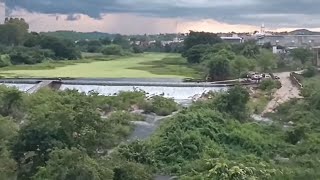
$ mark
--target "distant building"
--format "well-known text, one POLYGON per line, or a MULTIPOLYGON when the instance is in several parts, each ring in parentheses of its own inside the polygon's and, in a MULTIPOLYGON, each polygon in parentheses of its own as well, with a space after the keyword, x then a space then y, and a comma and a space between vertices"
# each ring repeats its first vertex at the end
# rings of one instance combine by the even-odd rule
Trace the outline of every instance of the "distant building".
POLYGON ((244 39, 243 38, 236 35, 232 35, 231 37, 220 37, 224 42, 233 43, 243 43, 244 41, 244 39))
POLYGON ((283 47, 279 46, 273 46, 272 50, 273 54, 279 54, 287 52, 286 51, 283 47))
POLYGON ((275 46, 279 45, 281 46, 293 48, 298 47, 309 47, 320 46, 320 35, 266 35, 265 37, 259 38, 257 43, 260 45, 262 45, 266 43, 271 43, 271 45, 275 46))

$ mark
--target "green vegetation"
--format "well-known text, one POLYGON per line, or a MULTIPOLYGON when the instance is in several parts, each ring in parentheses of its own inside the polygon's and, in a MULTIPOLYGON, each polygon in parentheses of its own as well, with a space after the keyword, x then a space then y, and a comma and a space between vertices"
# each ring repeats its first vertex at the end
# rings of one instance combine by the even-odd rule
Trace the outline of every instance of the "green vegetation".
POLYGON ((144 108, 146 113, 148 113, 152 112, 156 114, 161 116, 165 116, 169 115, 178 110, 178 107, 176 102, 172 99, 168 99, 161 96, 154 96, 150 101, 146 103, 144 108))
POLYGON ((0 25, 0 42, 1 46, 0 50, 1 62, 1 67, 8 66, 12 64, 16 65, 21 64, 35 64, 40 63, 46 60, 57 60, 66 59, 70 60, 79 59, 81 55, 80 51, 76 48, 74 43, 70 41, 47 36, 43 36, 36 33, 28 33, 29 26, 24 19, 12 18, 7 18, 4 24, 0 25), (4 54, 6 57, 2 58, 4 54))
POLYGON ((261 114, 265 109, 267 105, 270 101, 272 98, 270 92, 264 92, 259 91, 255 93, 248 104, 248 107, 250 111, 250 114, 261 114))
POLYGON ((298 61, 303 65, 305 65, 310 62, 313 56, 313 54, 311 50, 302 48, 296 48, 298 49, 293 49, 291 52, 291 58, 292 56, 293 60, 298 61))
POLYGON ((275 81, 271 79, 265 79, 267 80, 263 80, 259 86, 258 88, 264 91, 270 91, 274 89, 278 89, 281 88, 281 83, 279 81, 275 81))
POLYGON ((245 107, 248 102, 247 93, 239 87, 230 89, 228 93, 216 94, 213 99, 204 102, 200 102, 179 113, 164 123, 154 136, 145 142, 138 141, 128 145, 121 146, 118 151, 119 155, 124 157, 130 161, 144 164, 154 168, 158 171, 179 176, 179 179, 223 179, 227 180, 244 179, 307 179, 318 179, 319 175, 319 151, 317 147, 319 135, 319 124, 315 117, 317 117, 319 106, 315 105, 317 96, 303 100, 295 100, 279 107, 278 113, 273 115, 275 122, 271 125, 267 125, 251 122, 248 116, 239 116, 239 114, 245 115, 249 112, 245 107), (282 127, 291 120, 294 124, 286 128, 282 127), (313 107, 311 113, 308 107, 313 107))
POLYGON ((113 179, 113 174, 112 170, 106 168, 100 163, 95 160, 91 158, 85 153, 77 149, 72 149, 70 150, 66 149, 61 150, 54 150, 50 155, 49 160, 44 167, 40 167, 40 169, 32 179, 35 180, 44 180, 42 179, 51 180, 55 180, 60 179, 64 180, 71 179, 81 179, 100 180, 104 179, 109 180, 113 179), (63 166, 59 165, 63 164, 63 166))
POLYGON ((302 72, 302 76, 307 77, 305 78, 309 78, 313 77, 318 74, 318 69, 316 67, 310 66, 308 67, 307 68, 307 69, 302 72))
POLYGON ((269 72, 276 68, 277 56, 273 54, 270 50, 259 47, 255 42, 248 42, 241 44, 230 44, 222 43, 220 38, 211 33, 197 32, 191 32, 185 40, 184 44, 185 48, 183 54, 183 56, 187 58, 189 64, 196 66, 202 73, 202 77, 207 77, 207 80, 215 81, 239 78, 245 73, 249 71, 254 71, 269 72))
MULTIPOLYGON (((55 91, 48 89, 44 89, 34 94, 30 95, 21 92, 13 88, 8 88, 4 86, 0 86, 0 107, 1 105, 0 118, 0 166, 1 178, 6 179, 53 179, 51 180, 59 179, 63 180, 76 179, 80 178, 98 180, 102 179, 113 180, 122 180, 131 179, 136 180, 152 178, 151 172, 143 165, 133 162, 128 162, 120 157, 114 156, 109 156, 109 151, 117 146, 122 142, 126 140, 133 130, 132 121, 144 121, 144 117, 139 114, 133 114, 134 107, 143 108, 145 104, 149 102, 144 92, 137 91, 133 92, 122 92, 115 96, 103 96, 93 92, 86 94, 73 90, 61 91, 55 91)), ((161 97, 160 103, 154 103, 153 106, 172 110, 172 101, 161 97)))
POLYGON ((118 45, 109 45, 105 47, 104 48, 102 51, 103 54, 106 55, 120 55, 120 56, 124 54, 122 47, 118 45))
MULTIPOLYGON (((165 115, 177 110, 177 105, 172 100, 157 96, 148 100, 143 92, 122 92, 115 96, 103 96, 93 92, 87 95, 74 90, 62 91, 42 90, 32 95, 28 95, 12 88, 0 87, 1 116, 0 141, 1 145, 0 158, 1 175, 6 179, 60 179, 64 180, 77 178, 121 180, 130 179, 136 180, 145 179, 152 179, 152 173, 162 173, 176 176, 180 179, 186 180, 201 179, 223 179, 228 180, 245 179, 316 180, 319 176, 319 123, 317 118, 320 113, 319 78, 305 78, 305 87, 303 91, 304 99, 293 100, 280 106, 275 114, 270 114, 273 120, 272 124, 266 124, 255 122, 250 118, 249 97, 247 90, 239 86, 231 88, 226 92, 211 93, 211 99, 197 102, 190 107, 182 110, 162 123, 159 129, 149 139, 120 145, 130 134, 133 130, 132 121, 143 121, 143 116, 129 112, 138 108, 150 112, 165 115)), ((271 85, 268 81, 263 89, 269 90, 271 85)))
POLYGON ((265 109, 268 103, 272 100, 273 96, 273 95, 276 91, 276 90, 281 88, 281 82, 276 80, 268 79, 266 79, 262 81, 261 82, 257 88, 253 88, 250 100, 248 104, 248 107, 250 111, 250 114, 261 114, 265 109))
POLYGON ((188 66, 186 60, 178 54, 154 53, 145 53, 132 56, 114 57, 98 57, 96 61, 94 57, 77 61, 62 61, 46 62, 30 66, 23 65, 17 66, 11 66, 0 69, 3 76, 16 77, 16 76, 21 77, 72 77, 133 77, 141 78, 164 77, 180 78, 189 77, 199 77, 196 67, 188 66))

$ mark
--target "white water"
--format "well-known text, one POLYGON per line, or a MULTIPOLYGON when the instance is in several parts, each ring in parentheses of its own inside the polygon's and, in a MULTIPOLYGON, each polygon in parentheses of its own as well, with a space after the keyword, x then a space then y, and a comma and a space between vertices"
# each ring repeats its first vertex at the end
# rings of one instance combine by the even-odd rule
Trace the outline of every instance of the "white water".
MULTIPOLYGON (((163 95, 164 97, 171 98, 175 99, 178 103, 185 104, 189 102, 193 97, 202 95, 203 93, 211 91, 223 91, 227 90, 227 87, 172 87, 150 86, 108 86, 86 85, 66 85, 62 84, 60 90, 75 89, 81 92, 89 93, 90 91, 94 91, 102 95, 106 95, 107 96, 116 94, 122 91, 128 91, 141 90, 145 92, 150 96, 159 95, 163 95)), ((20 90, 25 92, 34 86, 36 84, 21 84, 1 83, 4 85, 11 87, 15 87, 20 90)))
POLYGON ((179 101, 185 100, 192 99, 193 96, 203 94, 204 92, 225 90, 228 88, 218 87, 170 87, 148 86, 97 86, 89 85, 91 86, 85 85, 62 85, 60 89, 62 90, 69 89, 76 89, 82 92, 89 93, 87 92, 93 91, 97 92, 103 95, 113 95, 118 93, 122 91, 128 91, 141 90, 145 92, 150 96, 159 95, 163 95, 163 96, 168 98, 172 98, 179 101))
POLYGON ((36 84, 8 84, 10 83, 6 84, 0 83, 3 85, 5 85, 9 87, 14 87, 20 90, 25 92, 34 86, 36 84))

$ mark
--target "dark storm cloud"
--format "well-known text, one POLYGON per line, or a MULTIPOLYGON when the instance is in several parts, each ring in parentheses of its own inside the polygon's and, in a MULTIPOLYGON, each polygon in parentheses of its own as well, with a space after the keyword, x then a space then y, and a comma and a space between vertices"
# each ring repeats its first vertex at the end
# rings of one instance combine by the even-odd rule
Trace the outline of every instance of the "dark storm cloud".
POLYGON ((66 19, 66 20, 71 21, 75 21, 81 19, 81 15, 77 14, 69 14, 66 19))
POLYGON ((38 12, 52 14, 58 13, 65 14, 86 14, 95 18, 100 18, 101 14, 106 13, 134 13, 147 16, 168 17, 195 18, 193 19, 210 18, 220 21, 231 23, 260 24, 264 22, 267 24, 280 26, 286 24, 293 26, 302 25, 315 26, 319 25, 317 21, 310 21, 310 17, 320 17, 320 11, 317 10, 320 5, 320 0, 233 0, 160 0, 5 0, 7 6, 12 9, 15 8, 22 8, 32 12, 38 12), (309 23, 305 21, 309 19, 309 23))

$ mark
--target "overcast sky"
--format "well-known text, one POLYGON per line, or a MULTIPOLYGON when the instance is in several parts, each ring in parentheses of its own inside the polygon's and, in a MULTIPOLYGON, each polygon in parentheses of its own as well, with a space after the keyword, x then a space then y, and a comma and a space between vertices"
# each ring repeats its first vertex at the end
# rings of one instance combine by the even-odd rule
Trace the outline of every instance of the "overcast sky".
MULTIPOLYGON (((23 17, 30 23, 31 29, 36 31, 61 30, 91 31, 116 32, 129 34, 146 33, 173 32, 185 32, 189 30, 200 30, 216 32, 241 31, 255 31, 263 22, 268 29, 276 30, 279 29, 306 28, 317 30, 320 26, 320 0, 2 0, 11 11, 8 11, 11 15, 23 17)), ((0 17, 4 11, 0 5, 0 17)))

